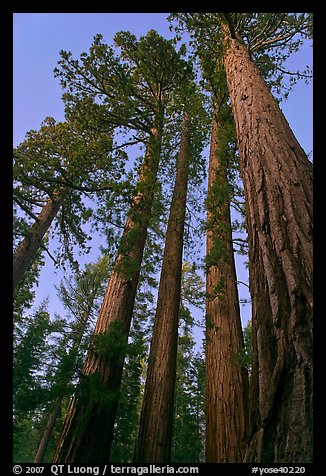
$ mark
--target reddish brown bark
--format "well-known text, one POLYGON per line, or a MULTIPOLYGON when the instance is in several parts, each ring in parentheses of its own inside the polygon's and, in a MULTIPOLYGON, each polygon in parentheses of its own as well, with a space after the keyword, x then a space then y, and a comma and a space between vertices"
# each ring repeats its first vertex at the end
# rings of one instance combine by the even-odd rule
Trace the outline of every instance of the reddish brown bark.
POLYGON ((312 458, 312 166, 291 130, 289 125, 254 63, 250 58, 245 44, 238 38, 231 38, 226 34, 224 63, 236 126, 246 200, 247 224, 249 237, 250 289, 252 301, 253 357, 250 397, 250 439, 245 462, 309 462, 312 458))
POLYGON ((134 458, 134 463, 166 463, 170 462, 171 453, 174 397, 178 332, 178 323, 180 300, 183 240, 188 176, 188 167, 190 140, 190 117, 186 115, 183 122, 182 136, 177 166, 175 186, 172 199, 168 223, 155 318, 148 365, 146 382, 138 438, 134 458))
POLYGON ((247 405, 248 393, 248 377, 246 369, 242 366, 240 358, 244 348, 241 324, 236 273, 232 240, 230 209, 228 201, 224 201, 218 206, 215 199, 211 204, 212 197, 228 187, 226 158, 221 144, 220 133, 223 127, 223 122, 218 118, 219 111, 217 105, 213 113, 209 166, 208 188, 207 239, 207 253, 208 257, 213 250, 217 239, 223 248, 223 256, 217 257, 219 262, 208 267, 206 278, 206 380, 205 403, 206 427, 206 462, 213 463, 233 463, 242 462, 245 450, 248 409, 247 405))
POLYGON ((54 191, 52 196, 43 207, 35 222, 30 229, 26 237, 20 243, 15 251, 13 258, 13 288, 15 289, 23 277, 25 272, 27 271, 37 251, 42 244, 42 241, 52 222, 56 216, 69 190, 64 189, 59 191, 54 191))
POLYGON ((147 146, 144 163, 139 176, 138 185, 138 190, 134 197, 132 206, 127 219, 122 239, 122 245, 110 277, 94 332, 93 339, 84 363, 83 374, 69 408, 68 413, 59 440, 53 462, 96 463, 105 463, 109 461, 112 441, 124 360, 125 355, 123 350, 115 349, 114 335, 119 340, 119 344, 127 343, 141 264, 153 199, 160 153, 161 127, 153 130, 147 146), (112 348, 107 348, 105 353, 98 351, 98 336, 106 336, 113 332, 112 348))

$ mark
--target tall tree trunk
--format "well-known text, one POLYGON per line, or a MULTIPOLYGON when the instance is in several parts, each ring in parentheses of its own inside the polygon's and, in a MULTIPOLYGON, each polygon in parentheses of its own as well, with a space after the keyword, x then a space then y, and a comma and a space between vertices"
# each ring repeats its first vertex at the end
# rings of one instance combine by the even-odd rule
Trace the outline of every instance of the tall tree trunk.
POLYGON ((312 166, 291 130, 288 123, 240 38, 232 38, 226 34, 224 60, 229 91, 236 125, 241 162, 241 172, 244 183, 249 241, 250 279, 250 289, 252 300, 253 359, 250 396, 250 439, 245 462, 310 462, 312 458, 312 166))
POLYGON ((153 128, 147 147, 144 161, 138 180, 137 192, 134 197, 132 206, 127 218, 119 252, 110 277, 89 350, 83 366, 82 376, 69 408, 54 457, 54 462, 93 463, 105 463, 109 460, 112 441, 124 360, 133 310, 139 274, 151 211, 159 162, 162 128, 161 123, 157 128, 153 128))
POLYGON ((180 151, 178 159, 175 186, 172 199, 167 229, 154 326, 148 365, 146 382, 138 437, 136 445, 134 459, 134 463, 169 463, 171 455, 172 432, 176 370, 176 363, 178 332, 178 322, 180 302, 183 240, 188 176, 188 166, 190 143, 190 116, 186 114, 183 121, 180 151))
POLYGON ((42 241, 52 222, 63 203, 69 189, 64 189, 59 191, 54 191, 53 195, 47 202, 42 209, 35 222, 34 223, 28 232, 26 237, 20 243, 15 251, 13 258, 13 288, 15 289, 23 277, 25 272, 27 271, 37 251, 42 244, 42 241))
POLYGON ((206 462, 215 463, 233 463, 242 462, 244 457, 248 410, 247 404, 248 396, 248 377, 246 369, 241 365, 240 357, 244 349, 233 247, 230 212, 228 197, 227 163, 220 137, 223 124, 219 117, 219 108, 216 103, 213 114, 210 152, 208 186, 207 239, 207 257, 212 253, 213 260, 207 268, 206 283, 207 298, 206 303, 206 385, 205 402, 206 424, 206 462))

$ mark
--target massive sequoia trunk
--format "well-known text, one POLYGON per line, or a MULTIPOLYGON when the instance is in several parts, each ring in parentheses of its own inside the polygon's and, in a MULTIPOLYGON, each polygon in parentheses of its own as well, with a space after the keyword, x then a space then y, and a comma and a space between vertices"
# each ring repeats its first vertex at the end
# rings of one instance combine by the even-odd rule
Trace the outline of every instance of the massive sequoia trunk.
POLYGON ((241 324, 237 283, 233 249, 230 210, 228 199, 227 162, 220 136, 223 124, 219 116, 219 109, 216 105, 213 113, 209 166, 208 188, 207 237, 207 261, 206 290, 207 294, 206 305, 206 380, 205 403, 206 427, 206 462, 213 463, 235 463, 242 462, 244 457, 247 422, 248 377, 247 371, 241 364, 241 356, 244 348, 241 324))
POLYGON ((298 143, 277 103, 249 55, 247 48, 240 38, 232 38, 226 33, 224 60, 228 86, 236 125, 241 162, 241 172, 245 188, 250 267, 250 289, 252 301, 253 357, 250 397, 250 439, 245 462, 288 462, 293 463, 308 462, 312 461, 312 165, 298 143))
POLYGON ((42 244, 42 241, 51 224, 63 203, 69 189, 64 189, 62 190, 53 192, 53 196, 49 199, 42 209, 35 222, 30 229, 15 251, 13 258, 13 288, 14 290, 23 277, 25 272, 27 271, 37 251, 42 244))
POLYGON ((171 453, 174 397, 178 332, 178 322, 180 302, 183 240, 188 176, 188 166, 190 142, 190 117, 186 113, 183 123, 180 151, 178 159, 175 186, 173 194, 166 236, 165 246, 158 295, 157 305, 150 351, 138 439, 136 444, 134 460, 135 463, 170 463, 171 453))
POLYGON ((136 293, 139 274, 151 211, 159 162, 162 128, 161 122, 157 128, 153 128, 147 147, 144 162, 139 176, 137 189, 132 206, 127 218, 119 252, 110 277, 93 336, 92 342, 83 366, 82 376, 70 406, 59 440, 53 462, 94 463, 105 463, 109 461, 124 360, 136 293))

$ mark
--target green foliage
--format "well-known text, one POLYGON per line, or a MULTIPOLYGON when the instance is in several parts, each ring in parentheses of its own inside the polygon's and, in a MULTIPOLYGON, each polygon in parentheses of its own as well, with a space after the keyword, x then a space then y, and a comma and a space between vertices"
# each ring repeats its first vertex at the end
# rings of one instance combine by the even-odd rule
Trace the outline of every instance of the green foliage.
MULTIPOLYGON (((215 285, 212 293, 206 293, 206 295, 207 299, 212 300, 218 297, 221 300, 225 298, 226 284, 225 278, 223 275, 218 282, 215 285)), ((207 322, 207 326, 209 327, 208 320, 207 322)))
POLYGON ((141 400, 143 393, 143 378, 145 370, 145 363, 147 347, 144 337, 144 330, 139 327, 137 330, 137 323, 131 331, 131 340, 125 362, 116 421, 116 425, 113 444, 111 452, 111 462, 117 462, 124 463, 132 461, 134 446, 137 434, 139 417, 141 408, 141 400))
POLYGON ((251 370, 252 366, 252 324, 251 320, 249 320, 243 331, 244 343, 244 347, 243 351, 234 356, 234 362, 242 367, 245 367, 250 375, 251 370))
POLYGON ((119 321, 115 321, 111 323, 108 333, 104 333, 98 334, 94 336, 94 350, 95 354, 101 357, 106 360, 115 360, 120 359, 124 357, 128 351, 128 342, 126 337, 121 331, 121 325, 119 321))
POLYGON ((98 259, 95 263, 90 263, 85 266, 85 270, 79 274, 73 274, 70 278, 66 278, 62 280, 58 289, 58 295, 64 306, 70 312, 64 323, 66 328, 69 321, 69 332, 58 336, 57 343, 57 363, 52 377, 51 398, 53 400, 58 397, 62 398, 67 395, 71 395, 75 387, 75 378, 80 374, 86 351, 89 346, 91 319, 96 316, 100 306, 100 301, 105 290, 105 286, 110 272, 111 266, 109 259, 106 256, 98 259))
MULTIPOLYGON (((37 207, 43 207, 48 199, 58 195, 63 195, 65 200, 54 222, 52 236, 60 239, 61 245, 57 253, 57 261, 69 259, 74 264, 73 249, 76 245, 85 252, 90 251, 86 244, 89 238, 83 227, 89 222, 93 215, 93 211, 85 205, 84 193, 101 194, 110 189, 112 193, 119 193, 121 186, 119 182, 124 170, 124 162, 121 158, 121 152, 114 152, 112 134, 82 128, 76 120, 58 123, 52 118, 47 117, 42 124, 40 130, 28 132, 24 141, 14 149, 14 157, 13 174, 15 186, 14 191, 14 202, 27 217, 29 221, 31 217, 36 221, 37 207)), ((28 232, 26 219, 18 218, 16 232, 24 235, 28 232)))
POLYGON ((243 333, 244 337, 244 343, 245 363, 244 361, 245 366, 250 373, 252 366, 252 324, 251 320, 249 320, 245 328, 243 333))
MULTIPOLYGON (((107 360, 125 359, 121 393, 108 391, 99 372, 82 378, 77 392, 86 410, 85 419, 95 406, 98 410, 108 409, 119 399, 111 462, 131 462, 138 426, 144 386, 144 377, 154 311, 152 288, 157 286, 156 275, 159 269, 165 233, 166 219, 180 139, 180 124, 185 111, 191 114, 191 151, 189 157, 190 182, 187 218, 201 212, 201 189, 207 166, 203 147, 207 145, 213 105, 218 105, 219 120, 224 124, 219 136, 221 168, 205 204, 211 215, 205 230, 214 232, 213 248, 206 258, 206 267, 217 266, 229 258, 223 237, 227 231, 223 222, 226 204, 233 204, 242 217, 245 213, 241 199, 235 129, 227 96, 221 28, 226 19, 222 13, 180 13, 171 16, 190 32, 193 51, 199 58, 202 75, 201 88, 195 86, 193 65, 184 59, 185 47, 175 50, 175 40, 166 40, 152 30, 138 39, 130 32, 117 32, 114 47, 104 43, 102 35, 96 35, 89 51, 74 59, 71 53, 63 52, 55 72, 65 92, 66 121, 58 123, 52 118, 46 118, 38 131, 30 131, 23 142, 14 149, 14 159, 15 245, 25 235, 44 203, 58 191, 68 190, 64 204, 57 216, 51 237, 61 237, 61 250, 56 254, 59 262, 67 258, 74 261, 74 248, 87 251, 89 236, 85 229, 87 224, 108 235, 108 257, 60 283, 59 295, 69 314, 69 319, 51 319, 44 303, 29 319, 25 314, 32 305, 34 290, 43 261, 41 249, 15 295, 14 398, 14 441, 16 462, 31 462, 54 401, 59 396, 64 397, 64 407, 48 452, 49 461, 72 393, 89 343, 89 319, 96 316, 116 251, 122 255, 114 270, 130 280, 140 271, 140 279, 129 342, 117 321, 112 324, 108 333, 96 335, 92 341, 97 355, 107 360), (164 124, 159 179, 149 172, 144 180, 137 183, 137 177, 145 160, 142 155, 133 161, 132 146, 148 145, 154 128, 164 124), (151 214, 149 204, 131 208, 130 215, 136 224, 118 244, 116 229, 123 229, 128 207, 133 206, 135 198, 149 192, 155 195, 151 214), (144 219, 150 226, 141 269, 128 253, 139 236, 144 219), (131 171, 124 170, 127 162, 131 171)), ((173 463, 202 462, 204 458, 204 398, 205 364, 202 351, 196 351, 192 332, 197 323, 191 311, 193 305, 203 310, 206 298, 223 297, 226 282, 222 279, 215 287, 213 296, 205 296, 203 279, 197 273, 196 266, 186 262, 183 266, 173 446, 173 463)), ((267 81, 279 94, 284 93, 285 80, 284 63, 311 32, 311 14, 287 13, 231 13, 229 17, 233 30, 241 35, 267 81)), ((252 333, 250 321, 244 330, 245 351, 234 357, 234 364, 252 369, 252 333)), ((310 75, 308 71, 290 75, 290 88, 300 76, 310 75)), ((233 222, 233 229, 244 231, 245 224, 240 219, 233 222)), ((207 328, 213 325, 207 315, 207 328)))
POLYGON ((62 87, 68 92, 64 96, 69 114, 78 114, 79 119, 82 115, 86 117, 89 123, 101 129, 116 127, 126 131, 131 129, 136 132, 139 140, 151 133, 151 128, 162 120, 162 103, 167 101, 176 84, 180 84, 186 72, 186 63, 181 61, 181 56, 175 50, 171 41, 165 39, 151 29, 146 36, 140 37, 138 41, 135 36, 129 32, 118 32, 113 40, 122 53, 116 54, 111 46, 104 43, 101 35, 96 35, 89 52, 82 54, 80 60, 74 60, 71 53, 61 52, 61 58, 55 71, 55 75, 60 78, 62 87))
POLYGON ((73 331, 77 334, 80 332, 78 328, 82 328, 84 322, 92 317, 96 317, 100 305, 99 301, 102 297, 105 291, 106 284, 112 268, 112 262, 108 256, 101 256, 96 262, 86 264, 85 269, 71 275, 64 277, 57 289, 58 296, 62 303, 76 323, 71 325, 77 328, 73 331))
POLYGON ((55 319, 51 320, 47 308, 47 303, 45 300, 31 316, 23 316, 15 327, 15 336, 13 358, 13 410, 14 421, 13 425, 14 447, 14 460, 18 462, 32 462, 37 449, 37 445, 45 426, 46 422, 42 419, 42 415, 47 413, 48 406, 51 401, 53 390, 53 371, 58 366, 57 355, 58 348, 54 336, 59 332, 63 332, 62 321, 55 319), (33 442, 26 438, 26 431, 29 436, 33 434, 33 442))
MULTIPOLYGON (((108 258, 104 257, 93 263, 86 265, 84 272, 63 279, 58 289, 59 296, 70 315, 63 319, 57 317, 51 321, 46 310, 46 302, 31 318, 21 317, 17 325, 14 353, 14 456, 17 462, 21 461, 32 462, 36 453, 37 446, 41 439, 50 413, 56 400, 60 398, 64 404, 71 396, 75 389, 75 379, 80 374, 86 349, 89 343, 87 332, 92 314, 99 308, 98 300, 104 292, 104 286, 110 271, 110 262, 108 258), (33 444, 27 441, 23 434, 27 431, 33 434, 33 444)), ((52 435, 50 440, 46 458, 51 462, 51 455, 54 450, 57 435, 52 435)), ((62 419, 65 412, 63 408, 56 424, 56 433, 62 423, 62 419)))
POLYGON ((312 37, 312 13, 276 13, 178 13, 170 14, 169 19, 178 33, 187 30, 191 37, 191 43, 194 49, 194 54, 200 57, 205 84, 210 88, 213 83, 218 89, 223 81, 223 75, 222 71, 223 65, 223 39, 222 28, 226 24, 232 36, 240 35, 248 47, 250 53, 269 85, 280 98, 288 93, 297 80, 302 79, 308 80, 312 77, 311 72, 307 69, 303 71, 288 71, 284 65, 289 57, 298 50, 305 40, 312 37))
POLYGON ((47 390, 43 383, 42 371, 43 365, 43 360, 49 349, 47 338, 52 330, 49 315, 46 309, 45 301, 35 312, 31 318, 26 330, 21 326, 17 330, 17 334, 13 356, 13 389, 14 417, 17 421, 28 412, 36 409, 46 400, 47 394, 47 390))
POLYGON ((39 249, 32 261, 30 268, 25 274, 23 278, 19 284, 15 289, 13 295, 13 317, 14 325, 16 325, 23 320, 23 317, 27 310, 32 307, 35 296, 35 285, 37 285, 39 280, 40 270, 43 265, 44 265, 43 250, 39 249))
POLYGON ((220 266, 222 262, 227 262, 230 257, 227 248, 226 249, 225 239, 222 238, 217 236, 214 236, 214 240, 212 248, 205 258, 206 270, 213 266, 220 266))
MULTIPOLYGON (((218 137, 213 139, 218 141, 217 144, 211 144, 212 147, 216 146, 215 152, 217 156, 218 169, 211 166, 211 173, 215 178, 209 189, 207 198, 205 202, 208 213, 205 228, 212 238, 212 242, 210 251, 206 257, 206 269, 212 266, 219 266, 221 263, 226 262, 230 259, 228 248, 227 248, 229 237, 228 220, 229 208, 232 202, 239 202, 238 196, 242 197, 242 189, 239 187, 238 162, 234 123, 230 107, 222 98, 217 111, 217 99, 216 96, 214 100, 215 106, 212 120, 218 124, 218 137)), ((216 90, 213 89, 213 96, 217 95, 216 90)), ((238 232, 240 229, 240 223, 237 227, 238 232)), ((235 229, 235 223, 232 228, 235 229)))
POLYGON ((94 372, 83 379, 83 383, 80 389, 82 396, 81 400, 83 400, 83 396, 87 394, 87 404, 89 403, 92 409, 90 411, 92 412, 95 406, 97 414, 101 414, 105 411, 107 411, 114 405, 117 400, 119 396, 119 391, 108 390, 106 386, 104 385, 102 375, 98 372, 94 372), (83 385, 86 381, 87 390, 85 392, 83 389, 83 385))
POLYGON ((146 357, 149 350, 150 330, 155 310, 153 307, 154 299, 152 292, 152 287, 157 287, 157 282, 150 277, 152 262, 151 260, 152 254, 148 254, 148 244, 145 250, 145 262, 142 267, 133 315, 131 330, 129 338, 129 346, 125 360, 114 434, 114 438, 111 451, 110 461, 120 463, 130 463, 133 457, 134 447, 137 435, 144 387, 144 381, 146 369, 146 357))
POLYGON ((125 256, 122 256, 118 263, 116 263, 115 268, 115 272, 121 276, 128 281, 130 281, 135 278, 135 277, 139 270, 139 264, 131 257, 127 255, 123 255, 125 256))
POLYGON ((83 412, 78 421, 77 435, 82 435, 89 421, 89 418, 93 416, 94 412, 100 415, 104 412, 110 412, 110 410, 116 403, 119 397, 119 390, 109 390, 103 381, 102 375, 100 371, 96 371, 88 375, 83 375, 80 380, 76 392, 79 405, 83 407, 83 412))
POLYGON ((188 305, 197 307, 202 310, 205 305, 205 292, 204 290, 205 284, 201 276, 197 272, 196 265, 194 264, 190 265, 189 261, 185 261, 182 266, 181 294, 181 299, 184 306, 188 305))
POLYGON ((32 412, 25 414, 18 423, 20 424, 14 423, 13 428, 13 463, 31 463, 35 454, 37 450, 37 445, 39 437, 40 431, 40 421, 36 414, 32 412))
MULTIPOLYGON (((211 315, 206 313, 205 317, 206 333, 206 341, 209 337, 207 336, 207 332, 208 330, 212 330, 215 328, 216 333, 219 329, 217 325, 214 325, 214 320, 211 315)), ((212 296, 208 295, 207 297, 208 299, 212 299, 216 296, 212 296)))

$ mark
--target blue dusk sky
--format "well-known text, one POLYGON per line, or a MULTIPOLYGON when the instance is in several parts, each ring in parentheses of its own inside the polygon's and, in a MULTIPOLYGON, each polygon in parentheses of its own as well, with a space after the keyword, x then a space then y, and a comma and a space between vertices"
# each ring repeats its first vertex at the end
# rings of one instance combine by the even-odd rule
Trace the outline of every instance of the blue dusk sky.
MULTIPOLYGON (((169 29, 169 24, 166 20, 168 13, 13 13, 13 143, 15 147, 23 141, 26 133, 32 129, 39 129, 42 121, 48 116, 54 117, 58 122, 64 120, 64 106, 61 99, 62 91, 58 79, 54 77, 53 71, 60 57, 60 50, 71 51, 75 59, 83 52, 87 52, 96 34, 101 33, 105 42, 112 44, 114 35, 119 31, 129 31, 137 36, 144 35, 151 29, 155 29, 159 34, 167 38, 172 38, 173 34, 169 29)), ((294 88, 289 97, 281 106, 291 128, 305 152, 309 154, 312 150, 312 84, 307 85, 301 80, 294 88)), ((55 294, 54 284, 59 284, 63 272, 54 268, 53 264, 48 258, 40 277, 40 284, 37 291, 37 302, 49 295, 49 311, 53 316, 54 312, 64 313, 55 294)), ((308 42, 288 63, 289 69, 296 70, 312 64, 312 47, 308 42)), ((238 269, 238 280, 247 281, 247 274, 242 265, 238 269)), ((90 262, 97 258, 98 253, 94 248, 94 253, 82 260, 90 262)), ((244 323, 250 318, 250 310, 246 310, 242 317, 244 323)))

